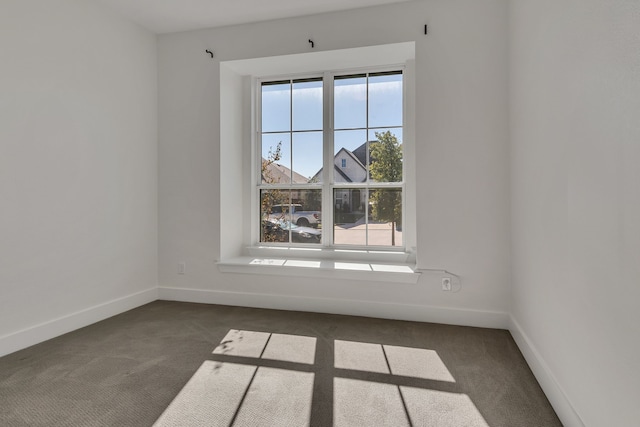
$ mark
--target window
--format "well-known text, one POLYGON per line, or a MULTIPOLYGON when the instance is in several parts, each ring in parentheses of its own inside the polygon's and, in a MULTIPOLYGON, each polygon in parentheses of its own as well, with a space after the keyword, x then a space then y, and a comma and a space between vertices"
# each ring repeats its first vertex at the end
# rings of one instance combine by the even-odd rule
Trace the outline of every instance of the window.
POLYGON ((306 245, 330 247, 404 248, 402 233, 404 194, 403 151, 403 70, 390 70, 353 73, 325 73, 309 77, 259 81, 257 139, 260 156, 257 189, 260 223, 259 243, 271 245, 306 245))

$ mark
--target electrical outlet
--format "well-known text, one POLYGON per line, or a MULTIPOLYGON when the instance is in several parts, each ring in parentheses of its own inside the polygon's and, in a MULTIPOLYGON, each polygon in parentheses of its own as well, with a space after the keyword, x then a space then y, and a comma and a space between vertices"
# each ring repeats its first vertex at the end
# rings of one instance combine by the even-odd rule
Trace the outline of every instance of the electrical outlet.
POLYGON ((442 278, 442 290, 445 291, 451 291, 451 279, 447 277, 443 277, 445 278, 442 278))
POLYGON ((178 274, 183 275, 186 273, 186 263, 184 262, 179 262, 178 265, 178 274))

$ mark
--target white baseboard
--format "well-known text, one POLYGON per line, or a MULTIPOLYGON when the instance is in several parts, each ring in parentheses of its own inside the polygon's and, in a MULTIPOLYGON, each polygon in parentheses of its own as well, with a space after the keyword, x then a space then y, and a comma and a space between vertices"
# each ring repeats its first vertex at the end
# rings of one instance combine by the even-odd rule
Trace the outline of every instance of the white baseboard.
POLYGON ((515 341, 543 390, 564 426, 569 427, 584 427, 585 425, 568 398, 551 370, 532 342, 525 333, 513 316, 510 316, 509 329, 515 341))
POLYGON ((75 312, 71 314, 42 323, 4 336, 0 337, 0 356, 6 355, 72 331, 151 302, 157 300, 159 290, 155 287, 75 312))
POLYGON ((175 301, 226 305, 297 311, 302 311, 404 320, 499 329, 507 329, 509 324, 509 314, 501 312, 484 311, 419 305, 337 299, 251 293, 232 292, 226 291, 191 289, 160 287, 158 299, 175 301))
POLYGON ((313 312, 361 316, 382 318, 500 329, 509 329, 515 341, 563 424, 568 427, 585 427, 584 423, 567 397, 551 370, 515 318, 504 312, 487 311, 405 304, 337 299, 207 290, 160 287, 152 288, 98 305, 0 337, 0 356, 8 354, 86 326, 159 299, 175 301, 313 312))

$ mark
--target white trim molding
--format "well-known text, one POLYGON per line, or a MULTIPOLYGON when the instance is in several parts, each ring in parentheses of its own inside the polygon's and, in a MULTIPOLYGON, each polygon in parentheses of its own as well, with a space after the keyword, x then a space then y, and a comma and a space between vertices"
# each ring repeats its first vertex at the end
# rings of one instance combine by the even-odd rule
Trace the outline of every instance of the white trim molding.
POLYGON ((503 312, 487 311, 430 306, 411 304, 404 304, 359 300, 309 297, 289 295, 280 295, 212 290, 159 287, 159 299, 163 300, 260 308, 335 314, 434 323, 500 329, 507 329, 509 321, 509 315, 503 312))
POLYGON ((158 288, 155 287, 129 295, 94 306, 42 323, 5 335, 0 337, 0 357, 31 346, 81 328, 157 300, 158 296, 158 288))
POLYGON ((509 317, 509 329, 516 343, 558 416, 563 424, 568 427, 584 427, 585 425, 573 406, 553 373, 542 356, 516 320, 511 314, 509 317))

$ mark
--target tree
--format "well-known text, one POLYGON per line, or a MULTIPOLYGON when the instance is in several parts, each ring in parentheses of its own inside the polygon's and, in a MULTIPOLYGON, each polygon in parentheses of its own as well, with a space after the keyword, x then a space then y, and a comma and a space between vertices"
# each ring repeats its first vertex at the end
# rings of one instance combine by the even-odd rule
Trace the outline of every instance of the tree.
MULTIPOLYGON (((260 195, 261 211, 261 241, 268 242, 280 241, 283 237, 274 231, 274 227, 269 222, 272 211, 273 205, 288 203, 289 199, 287 195, 283 190, 275 189, 270 190, 262 190, 260 195)), ((277 183, 278 179, 273 176, 271 165, 280 160, 282 156, 281 151, 282 143, 279 141, 275 149, 270 148, 267 159, 262 158, 261 168, 262 182, 272 184, 277 183)), ((284 212, 281 217, 284 219, 284 212)))
POLYGON ((262 179, 264 183, 274 183, 277 181, 273 176, 270 166, 274 163, 281 159, 282 155, 281 153, 282 149, 282 143, 281 141, 277 143, 275 150, 271 147, 269 150, 268 157, 266 160, 263 156, 261 166, 261 171, 262 179))
MULTIPOLYGON (((402 182, 403 163, 402 156, 402 146, 398 141, 396 136, 389 131, 384 132, 375 132, 377 141, 370 143, 370 175, 372 179, 378 182, 402 182)), ((372 202, 372 215, 379 220, 384 221, 391 222, 392 228, 392 246, 395 246, 395 234, 396 224, 401 222, 402 214, 402 192, 397 189, 379 189, 371 191, 370 198, 372 202)))

